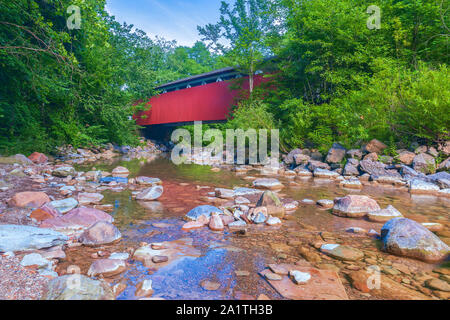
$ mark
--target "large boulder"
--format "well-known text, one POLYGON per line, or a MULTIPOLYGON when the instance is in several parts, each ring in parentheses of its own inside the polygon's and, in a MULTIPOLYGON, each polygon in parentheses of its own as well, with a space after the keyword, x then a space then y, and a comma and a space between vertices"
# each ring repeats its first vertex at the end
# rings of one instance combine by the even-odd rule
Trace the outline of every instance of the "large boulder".
POLYGON ((80 242, 86 245, 99 245, 111 243, 121 238, 121 234, 119 230, 112 224, 108 222, 104 221, 98 221, 93 225, 83 232, 79 239, 80 242))
POLYGON ((388 252, 396 255, 408 257, 424 261, 430 263, 434 263, 442 261, 447 258, 450 248, 443 242, 437 236, 422 225, 412 220, 404 218, 395 218, 389 221, 381 228, 381 238, 383 245, 383 249, 388 252))
POLYGON ((339 216, 349 217, 356 218, 366 216, 368 212, 376 211, 381 209, 376 201, 366 196, 356 195, 349 195, 342 198, 335 199, 335 203, 333 209, 333 213, 339 216))
POLYGON ((341 145, 337 143, 334 143, 330 149, 326 158, 326 162, 329 163, 340 163, 345 157, 347 150, 341 145))
POLYGON ((143 201, 152 201, 158 199, 163 193, 163 186, 157 185, 151 187, 146 189, 141 192, 136 196, 136 200, 143 201))
POLYGON ((37 208, 42 206, 47 203, 50 202, 50 199, 45 192, 20 192, 15 194, 9 202, 10 205, 12 206, 24 208, 25 207, 33 208, 37 208))
POLYGON ((70 233, 78 230, 82 230, 86 229, 90 227, 99 221, 105 221, 111 223, 114 221, 113 217, 106 213, 102 211, 96 209, 90 208, 85 208, 83 207, 72 210, 64 216, 54 218, 43 221, 40 227, 43 228, 48 228, 60 231, 66 233, 70 233))
POLYGON ((106 282, 92 279, 83 275, 77 274, 70 275, 67 275, 55 278, 49 282, 47 290, 43 297, 43 300, 115 300, 114 294, 110 286, 106 282))
POLYGON ((414 170, 426 174, 431 174, 435 172, 436 170, 436 163, 434 157, 428 154, 424 153, 421 153, 416 156, 415 157, 412 164, 414 170))
POLYGON ((302 154, 302 150, 297 148, 297 149, 292 150, 285 158, 284 160, 285 164, 289 165, 294 163, 295 159, 295 156, 299 154, 302 154))
POLYGON ((68 239, 68 237, 58 232, 51 230, 29 226, 15 225, 0 225, 0 252, 17 251, 23 251, 46 248, 64 244, 68 239))
POLYGON ((374 153, 381 154, 387 147, 387 145, 376 139, 374 139, 372 140, 364 146, 363 150, 368 153, 374 153))
POLYGON ((201 216, 205 216, 206 218, 210 218, 211 214, 214 213, 222 214, 221 210, 213 206, 209 205, 203 205, 195 208, 191 210, 186 214, 186 218, 189 220, 193 220, 194 221, 198 220, 201 216))
POLYGON ((428 181, 436 184, 440 186, 439 187, 443 189, 450 188, 450 174, 447 172, 438 172, 438 173, 426 176, 426 180, 428 181))

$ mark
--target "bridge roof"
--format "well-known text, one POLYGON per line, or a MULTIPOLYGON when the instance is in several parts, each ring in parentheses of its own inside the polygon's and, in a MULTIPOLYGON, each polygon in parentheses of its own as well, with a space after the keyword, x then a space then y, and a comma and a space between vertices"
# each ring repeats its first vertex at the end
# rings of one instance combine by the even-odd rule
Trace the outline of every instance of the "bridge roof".
POLYGON ((205 79, 212 77, 228 74, 238 73, 235 68, 236 67, 228 67, 224 68, 205 73, 197 75, 167 83, 157 87, 156 89, 162 89, 195 81, 197 81, 205 79))

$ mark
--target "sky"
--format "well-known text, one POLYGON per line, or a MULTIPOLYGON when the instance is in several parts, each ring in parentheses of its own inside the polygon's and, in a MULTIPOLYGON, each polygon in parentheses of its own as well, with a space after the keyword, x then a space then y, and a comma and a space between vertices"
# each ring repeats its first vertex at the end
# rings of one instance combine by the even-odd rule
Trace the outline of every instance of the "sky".
POLYGON ((197 25, 203 26, 209 23, 214 23, 218 21, 220 15, 219 11, 221 0, 107 0, 107 4, 106 8, 110 15, 114 15, 119 22, 126 22, 146 32, 149 36, 153 38, 157 35, 163 37, 167 40, 176 40, 179 45, 188 46, 192 46, 196 41, 201 40, 197 30, 197 25))

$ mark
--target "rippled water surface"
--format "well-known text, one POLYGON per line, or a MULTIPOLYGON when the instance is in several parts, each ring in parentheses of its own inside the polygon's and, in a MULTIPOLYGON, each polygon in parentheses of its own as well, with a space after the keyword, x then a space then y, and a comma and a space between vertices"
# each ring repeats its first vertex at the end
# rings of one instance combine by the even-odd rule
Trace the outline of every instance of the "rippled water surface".
MULTIPOLYGON (((130 190, 120 192, 106 191, 103 203, 114 205, 113 217, 123 236, 122 241, 113 248, 104 248, 110 251, 122 251, 128 248, 137 248, 141 242, 186 241, 178 257, 157 270, 148 269, 139 262, 131 261, 131 265, 127 272, 109 281, 115 283, 126 280, 127 287, 118 299, 134 299, 135 286, 144 279, 151 279, 153 283, 154 297, 169 299, 231 299, 254 298, 263 293, 274 299, 282 298, 257 274, 269 263, 279 262, 282 258, 277 250, 270 246, 271 242, 287 242, 301 236, 307 227, 320 231, 341 232, 352 225, 379 231, 382 225, 359 219, 340 218, 316 206, 306 205, 300 206, 281 227, 254 227, 248 235, 243 236, 227 230, 223 232, 212 232, 207 228, 186 232, 182 231, 181 227, 184 223, 183 216, 191 209, 199 205, 207 204, 200 199, 218 187, 250 186, 251 182, 243 178, 247 175, 257 176, 258 172, 252 172, 242 175, 226 170, 212 172, 209 166, 189 165, 175 166, 167 158, 160 157, 147 164, 137 161, 96 164, 94 169, 110 171, 118 165, 126 166, 132 173, 130 177, 142 176, 157 177, 163 181, 164 195, 155 202, 140 203, 132 199, 130 190), (200 286, 200 282, 204 279, 221 283, 218 291, 207 291, 200 286), (249 276, 236 276, 235 271, 249 271, 249 276)), ((329 182, 296 178, 297 186, 284 188, 279 194, 284 198, 289 198, 299 201, 306 198, 315 200, 328 199, 355 193, 368 195, 377 200, 382 207, 392 204, 406 216, 420 222, 440 222, 448 226, 449 218, 450 199, 425 196, 411 196, 406 192, 391 188, 367 187, 360 191, 342 189, 329 182)), ((72 255, 67 264, 76 263, 87 269, 91 260, 89 255, 96 251, 93 249, 82 254, 72 255)), ((277 177, 287 186, 291 180, 277 177)), ((288 251, 288 259, 297 257, 295 253, 288 251)), ((377 250, 375 240, 373 240, 373 250, 377 250)), ((86 171, 92 168, 80 167, 86 171)))

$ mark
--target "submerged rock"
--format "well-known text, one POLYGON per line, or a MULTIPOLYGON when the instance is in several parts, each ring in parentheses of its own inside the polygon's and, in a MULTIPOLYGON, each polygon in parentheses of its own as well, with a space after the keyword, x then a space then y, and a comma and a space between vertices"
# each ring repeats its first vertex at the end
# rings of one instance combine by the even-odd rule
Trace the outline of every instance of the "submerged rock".
POLYGON ((72 210, 64 216, 54 218, 43 221, 40 228, 48 228, 64 232, 73 232, 81 229, 82 230, 86 229, 90 227, 99 221, 105 221, 111 223, 115 220, 110 215, 102 211, 96 209, 90 208, 85 208, 83 207, 72 210))
POLYGON ((390 205, 385 209, 369 212, 367 216, 370 221, 379 222, 386 222, 394 218, 403 217, 403 215, 395 208, 391 205, 390 205))
POLYGON ((109 285, 105 282, 91 279, 83 275, 76 274, 75 274, 58 277, 50 281, 48 285, 47 292, 43 295, 43 300, 116 300, 113 292, 109 285))
POLYGON ((153 178, 144 176, 140 176, 135 179, 136 183, 140 185, 153 185, 151 186, 157 185, 161 185, 162 183, 162 181, 158 178, 153 178))
POLYGON ((148 297, 152 296, 154 292, 152 288, 152 280, 148 279, 141 281, 136 287, 135 297, 148 297))
POLYGON ((78 196, 78 201, 80 205, 94 204, 99 203, 103 200, 104 196, 102 194, 96 193, 80 193, 78 196))
POLYGON ((68 237, 56 231, 29 226, 11 225, 0 225, 0 252, 19 251, 24 251, 36 249, 49 248, 55 246, 64 244, 68 239, 68 237))
POLYGON ((283 188, 284 187, 279 180, 278 180, 274 178, 260 178, 253 181, 253 186, 257 188, 262 188, 272 190, 278 190, 283 188))
POLYGON ((209 228, 214 231, 223 231, 224 229, 224 225, 222 220, 218 213, 212 213, 211 218, 210 216, 209 228))
POLYGON ((119 230, 112 224, 108 222, 104 221, 98 221, 93 225, 83 232, 79 239, 80 242, 86 245, 98 245, 111 243, 121 238, 121 234, 119 230))
POLYGON ((394 218, 386 223, 381 230, 381 239, 383 243, 383 249, 390 253, 402 256, 413 258, 431 263, 439 262, 445 259, 448 255, 449 251, 449 247, 434 234, 422 225, 412 220, 404 218, 394 218))
POLYGON ((190 220, 197 220, 200 216, 204 216, 208 218, 210 218, 211 214, 214 213, 222 214, 222 211, 216 207, 209 205, 203 205, 195 208, 191 210, 186 214, 186 218, 190 220))
POLYGON ((145 201, 152 201, 158 199, 162 195, 164 190, 162 186, 158 185, 156 185, 144 190, 136 196, 136 200, 145 201))
POLYGON ((123 273, 126 269, 126 264, 124 260, 118 259, 100 259, 94 261, 90 267, 87 274, 91 277, 101 275, 105 277, 111 277, 123 273))
POLYGON ((333 209, 333 213, 339 216, 352 217, 361 217, 366 216, 368 212, 377 211, 381 209, 376 201, 366 196, 354 195, 349 195, 342 198, 335 199, 335 203, 333 209))
POLYGON ((321 246, 320 251, 336 259, 346 261, 353 261, 360 260, 364 257, 364 253, 361 251, 355 248, 349 246, 336 244, 325 244, 321 246))

